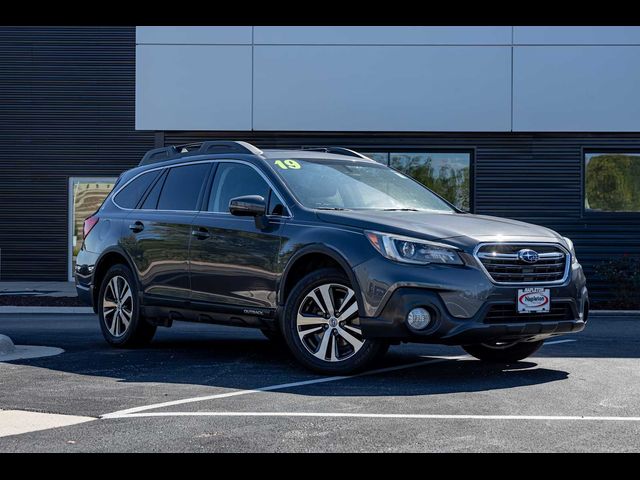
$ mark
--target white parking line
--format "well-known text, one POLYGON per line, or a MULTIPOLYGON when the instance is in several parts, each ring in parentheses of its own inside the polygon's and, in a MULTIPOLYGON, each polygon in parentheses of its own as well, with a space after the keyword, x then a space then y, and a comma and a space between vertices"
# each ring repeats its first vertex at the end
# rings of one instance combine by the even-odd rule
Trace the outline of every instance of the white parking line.
POLYGON ((359 413, 317 412, 184 412, 179 411, 175 412, 157 412, 137 413, 108 418, 149 417, 171 417, 204 416, 231 417, 322 417, 400 419, 462 420, 520 420, 543 421, 607 421, 630 422, 640 422, 640 417, 600 416, 552 416, 530 415, 489 415, 445 414, 393 414, 359 413))
POLYGON ((90 417, 67 415, 15 410, 0 410, 0 437, 2 437, 55 428, 74 425, 90 421, 96 420, 96 418, 90 417))
POLYGON ((457 356, 453 357, 440 357, 413 363, 367 371, 355 375, 324 377, 310 380, 282 384, 278 384, 256 389, 242 390, 213 395, 189 398, 137 407, 123 410, 107 414, 100 416, 104 419, 125 417, 145 411, 172 406, 231 397, 235 396, 279 390, 308 385, 338 381, 346 379, 389 372, 401 370, 420 366, 464 358, 467 356, 457 356))

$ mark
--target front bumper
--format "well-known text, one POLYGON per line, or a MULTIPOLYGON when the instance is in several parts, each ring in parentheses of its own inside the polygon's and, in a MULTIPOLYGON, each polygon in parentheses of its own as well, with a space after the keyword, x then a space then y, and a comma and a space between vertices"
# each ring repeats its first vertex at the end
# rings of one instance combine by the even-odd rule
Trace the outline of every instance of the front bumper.
POLYGON ((400 288, 395 291, 379 316, 360 318, 360 324, 365 338, 383 338, 390 341, 403 341, 425 343, 436 343, 454 345, 513 340, 536 340, 583 330, 588 319, 588 300, 582 302, 573 298, 557 298, 552 301, 552 305, 564 305, 568 314, 561 319, 546 320, 542 314, 539 320, 520 320, 515 312, 515 302, 497 299, 488 300, 473 317, 464 319, 453 317, 448 311, 440 296, 435 292, 418 288, 400 288), (419 331, 411 329, 405 321, 408 312, 415 307, 426 307, 432 315, 432 321, 426 329, 419 331), (503 306, 512 304, 514 308, 513 320, 502 322, 488 321, 488 313, 495 306, 503 306), (581 318, 579 309, 584 309, 581 318))
POLYGON ((357 267, 355 271, 362 289, 363 310, 360 317, 360 324, 365 338, 383 338, 390 341, 400 341, 457 345, 512 340, 535 340, 568 333, 580 332, 584 328, 588 319, 589 301, 584 274, 579 264, 572 264, 567 279, 562 285, 534 285, 538 287, 549 288, 551 295, 551 309, 563 314, 522 315, 516 312, 516 298, 518 289, 530 285, 500 285, 492 283, 486 274, 469 262, 463 267, 454 268, 433 266, 413 268, 378 259, 373 259, 357 267), (412 330, 405 321, 409 311, 417 307, 426 307, 434 318, 424 331, 412 330), (495 315, 497 310, 508 314, 495 315))

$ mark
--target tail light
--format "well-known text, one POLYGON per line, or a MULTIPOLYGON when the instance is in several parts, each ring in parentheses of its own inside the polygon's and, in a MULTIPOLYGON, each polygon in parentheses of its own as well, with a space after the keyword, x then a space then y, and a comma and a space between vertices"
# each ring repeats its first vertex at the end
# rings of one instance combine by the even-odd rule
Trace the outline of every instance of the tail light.
POLYGON ((83 227, 83 233, 84 239, 86 239, 90 232, 98 222, 99 221, 99 217, 95 216, 91 216, 84 220, 83 227))

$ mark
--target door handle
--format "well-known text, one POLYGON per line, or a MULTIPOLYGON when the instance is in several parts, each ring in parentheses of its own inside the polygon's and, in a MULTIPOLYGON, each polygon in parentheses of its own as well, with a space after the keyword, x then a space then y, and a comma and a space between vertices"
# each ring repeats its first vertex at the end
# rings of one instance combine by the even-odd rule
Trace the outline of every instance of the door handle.
POLYGON ((137 221, 130 225, 129 224, 129 229, 133 231, 134 233, 138 233, 144 230, 144 225, 142 222, 138 221, 137 221))
POLYGON ((211 235, 207 229, 203 227, 200 227, 196 229, 194 228, 191 232, 192 236, 196 237, 198 239, 203 240, 209 238, 211 235))

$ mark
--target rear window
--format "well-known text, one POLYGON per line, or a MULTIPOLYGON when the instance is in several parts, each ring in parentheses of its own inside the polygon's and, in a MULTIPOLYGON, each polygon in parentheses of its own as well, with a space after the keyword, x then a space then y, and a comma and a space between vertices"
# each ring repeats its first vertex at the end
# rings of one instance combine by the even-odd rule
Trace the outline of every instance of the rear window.
POLYGON ((185 166, 171 168, 168 173, 158 202, 157 210, 182 210, 193 211, 197 210, 198 204, 198 200, 202 186, 206 178, 211 165, 208 163, 185 166))
POLYGON ((156 170, 142 174, 129 183, 115 196, 114 200, 120 207, 132 209, 136 207, 142 196, 157 177, 161 171, 156 170))
POLYGON ((141 206, 142 209, 156 209, 161 191, 164 183, 164 179, 160 178, 154 185, 146 196, 146 197, 141 206))

